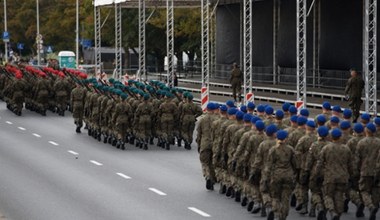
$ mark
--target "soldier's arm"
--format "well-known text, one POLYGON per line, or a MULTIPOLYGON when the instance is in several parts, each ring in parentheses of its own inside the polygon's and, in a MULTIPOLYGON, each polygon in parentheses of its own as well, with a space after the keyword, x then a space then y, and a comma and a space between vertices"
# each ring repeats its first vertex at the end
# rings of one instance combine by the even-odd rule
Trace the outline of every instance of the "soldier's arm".
POLYGON ((316 175, 319 176, 321 175, 321 171, 322 171, 325 161, 325 154, 326 148, 324 147, 321 152, 317 161, 316 168, 316 175))
POLYGON ((346 149, 348 157, 347 163, 347 167, 350 177, 353 177, 354 175, 354 169, 352 161, 353 156, 351 152, 348 148, 348 146, 346 149))
POLYGON ((315 147, 316 147, 315 144, 312 144, 307 154, 306 158, 305 171, 311 171, 312 168, 315 161, 314 155, 315 147))
POLYGON ((201 143, 202 129, 203 120, 200 120, 197 127, 197 135, 196 142, 199 147, 201 143))
POLYGON ((237 162, 238 164, 242 162, 243 156, 245 152, 246 147, 249 136, 247 135, 243 135, 243 136, 240 140, 237 147, 235 152, 233 156, 233 160, 237 162))
POLYGON ((352 85, 351 80, 350 78, 347 82, 345 89, 345 95, 347 95, 348 94, 350 90, 352 85))
POLYGON ((275 148, 271 148, 268 154, 268 158, 267 156, 266 161, 264 168, 263 167, 262 177, 264 181, 268 181, 269 180, 272 173, 273 165, 273 164, 275 160, 275 148))
POLYGON ((250 155, 254 157, 254 160, 251 161, 251 171, 254 172, 258 172, 262 171, 260 170, 263 163, 262 152, 263 146, 262 142, 259 146, 259 147, 257 151, 256 155, 250 155))

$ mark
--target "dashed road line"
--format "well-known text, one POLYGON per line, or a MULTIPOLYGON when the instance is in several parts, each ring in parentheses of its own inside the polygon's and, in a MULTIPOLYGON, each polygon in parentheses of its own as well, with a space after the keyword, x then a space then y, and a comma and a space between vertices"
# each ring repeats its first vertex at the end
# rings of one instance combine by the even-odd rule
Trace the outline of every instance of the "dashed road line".
POLYGON ((194 207, 188 207, 188 209, 204 217, 211 217, 211 215, 210 215, 205 212, 194 207))
POLYGON ((132 179, 132 178, 122 173, 116 173, 117 175, 125 179, 132 179))
POLYGON ((34 133, 33 132, 33 136, 40 138, 41 136, 41 135, 34 133))
POLYGON ((166 196, 167 194, 157 189, 153 188, 149 188, 149 190, 161 196, 166 196))
POLYGON ((49 141, 49 143, 53 145, 58 146, 59 144, 53 141, 49 141))
POLYGON ((26 129, 22 127, 18 127, 18 129, 25 131, 26 129))
POLYGON ((67 152, 76 156, 80 154, 74 151, 70 150, 67 152))
POLYGON ((102 166, 103 164, 94 160, 90 160, 90 162, 98 166, 102 166))
POLYGON ((12 125, 13 123, 9 121, 6 121, 7 124, 12 125))

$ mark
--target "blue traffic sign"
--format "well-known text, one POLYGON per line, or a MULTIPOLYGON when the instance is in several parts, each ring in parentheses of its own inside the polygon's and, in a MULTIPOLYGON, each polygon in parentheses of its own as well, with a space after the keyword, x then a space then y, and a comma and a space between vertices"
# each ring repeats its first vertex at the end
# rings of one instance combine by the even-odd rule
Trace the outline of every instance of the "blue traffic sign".
POLYGON ((53 51, 52 47, 50 46, 48 46, 47 49, 47 53, 52 53, 53 51))
POLYGON ((5 31, 4 30, 2 37, 4 42, 9 42, 10 38, 9 32, 5 31))
POLYGON ((19 50, 23 50, 24 48, 24 44, 22 43, 17 43, 17 47, 19 50))

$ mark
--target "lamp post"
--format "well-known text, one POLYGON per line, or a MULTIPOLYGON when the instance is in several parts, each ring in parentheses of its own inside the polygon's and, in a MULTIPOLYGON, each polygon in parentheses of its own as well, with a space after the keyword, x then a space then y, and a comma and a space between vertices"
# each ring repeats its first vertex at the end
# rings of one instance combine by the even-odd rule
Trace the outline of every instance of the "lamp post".
POLYGON ((36 0, 37 19, 37 62, 40 67, 41 63, 41 56, 40 52, 41 48, 40 49, 41 42, 42 38, 41 40, 40 34, 39 19, 39 0, 36 0))
POLYGON ((76 67, 78 70, 79 64, 79 0, 76 0, 76 67))

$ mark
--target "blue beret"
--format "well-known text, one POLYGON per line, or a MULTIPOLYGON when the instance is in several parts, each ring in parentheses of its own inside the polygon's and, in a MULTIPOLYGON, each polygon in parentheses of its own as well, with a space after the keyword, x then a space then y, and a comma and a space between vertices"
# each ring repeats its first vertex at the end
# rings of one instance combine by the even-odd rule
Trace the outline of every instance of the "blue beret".
POLYGON ((341 137, 342 133, 340 129, 336 128, 331 131, 331 135, 333 138, 337 138, 341 137))
POLYGON ((236 119, 238 120, 242 120, 244 116, 244 112, 240 111, 237 111, 235 115, 236 115, 236 119))
POLYGON ((364 130, 364 128, 362 124, 360 123, 355 123, 353 128, 354 132, 358 133, 359 134, 363 132, 364 130))
POLYGON ((333 116, 330 118, 330 122, 335 123, 339 123, 340 121, 340 120, 337 116, 333 116))
POLYGON ((281 120, 284 116, 284 112, 281 110, 276 110, 276 116, 277 118, 281 118, 281 120))
POLYGON ((380 118, 378 117, 374 119, 374 123, 378 126, 380 126, 380 118))
POLYGON ((255 124, 257 121, 262 120, 260 118, 256 116, 252 116, 251 121, 252 124, 255 124))
POLYGON ((210 102, 207 104, 207 109, 210 110, 214 110, 215 108, 215 107, 214 103, 210 102))
POLYGON ((292 105, 292 106, 289 107, 289 112, 292 114, 296 114, 297 112, 297 108, 296 107, 292 105))
POLYGON ((288 134, 288 132, 284 130, 279 130, 276 135, 277 135, 277 139, 280 140, 285 140, 287 138, 288 134))
POLYGON ((337 106, 333 106, 332 111, 341 113, 342 111, 340 106, 336 105, 337 106))
POLYGON ((272 115, 274 112, 274 111, 273 107, 269 106, 268 105, 265 109, 265 113, 268 115, 272 115))
POLYGON ((317 116, 317 122, 325 124, 323 123, 326 123, 326 119, 327 120, 325 115, 321 114, 317 116))
POLYGON ((219 109, 220 105, 219 103, 214 103, 215 107, 214 110, 219 109))
POLYGON ((219 109, 221 110, 219 111, 226 112, 228 109, 226 105, 221 105, 219 109))
POLYGON ((247 107, 249 108, 247 109, 254 110, 255 108, 255 104, 252 102, 248 102, 247 107))
POLYGON ((285 112, 289 111, 290 105, 291 107, 290 103, 287 103, 287 102, 282 105, 282 110, 285 112))
POLYGON ((266 131, 265 131, 268 136, 270 136, 277 132, 277 128, 276 125, 272 124, 266 127, 266 131))
POLYGON ((298 120, 298 116, 296 115, 294 115, 290 117, 290 121, 296 123, 298 120))
POLYGON ((265 112, 265 106, 263 105, 258 105, 257 107, 257 111, 261 113, 264 112, 265 112))
POLYGON ((265 125, 263 121, 262 120, 258 120, 257 122, 256 120, 255 126, 258 131, 261 131, 265 129, 265 125))
POLYGON ((300 115, 305 116, 303 117, 308 117, 309 116, 309 112, 308 109, 305 108, 300 110, 300 115))
POLYGON ((235 107, 234 102, 235 101, 230 100, 229 99, 226 103, 227 106, 231 108, 231 107, 235 107))
POLYGON ((361 119, 366 121, 370 121, 371 116, 367 113, 363 113, 361 116, 361 119))
POLYGON ((312 120, 308 120, 306 124, 307 126, 311 128, 315 128, 316 126, 314 121, 312 120))
POLYGON ((237 111, 237 109, 235 108, 231 108, 229 109, 228 110, 228 115, 235 115, 237 111))
POLYGON ((327 137, 329 132, 328 128, 326 126, 322 126, 320 127, 319 127, 317 131, 319 136, 322 137, 327 137))
POLYGON ((322 106, 324 109, 331 110, 331 104, 329 102, 325 101, 326 102, 323 102, 322 106))
POLYGON ((240 110, 244 112, 245 113, 247 113, 247 106, 243 105, 240 107, 240 110))
POLYGON ((375 133, 377 129, 376 128, 375 124, 371 123, 369 123, 369 125, 368 123, 366 127, 370 132, 375 133))
POLYGON ((352 117, 352 111, 351 110, 346 108, 347 109, 344 109, 343 113, 343 117, 346 119, 348 119, 352 117))
POLYGON ((305 117, 298 117, 297 122, 298 125, 301 126, 306 124, 307 120, 305 117))
POLYGON ((340 125, 340 127, 342 130, 351 128, 351 123, 348 121, 342 121, 340 125))
POLYGON ((252 117, 252 115, 250 114, 244 114, 243 120, 245 121, 243 122, 250 122, 252 117))

